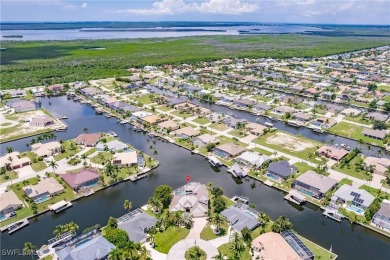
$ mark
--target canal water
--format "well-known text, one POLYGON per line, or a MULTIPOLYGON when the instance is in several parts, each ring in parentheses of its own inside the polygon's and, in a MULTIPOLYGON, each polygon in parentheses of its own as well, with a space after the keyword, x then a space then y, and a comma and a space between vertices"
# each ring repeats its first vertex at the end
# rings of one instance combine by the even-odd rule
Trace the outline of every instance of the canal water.
MULTIPOLYGON (((276 190, 251 179, 237 180, 227 173, 225 168, 221 168, 219 172, 214 171, 205 158, 170 143, 157 140, 151 140, 146 134, 133 132, 129 126, 116 123, 116 119, 108 119, 103 116, 96 116, 94 110, 89 106, 67 100, 66 97, 57 97, 49 99, 52 104, 48 106, 49 98, 42 99, 43 106, 56 116, 66 115, 70 118, 66 121, 69 127, 66 132, 56 133, 59 139, 64 139, 74 138, 86 128, 91 132, 114 130, 119 138, 152 156, 151 145, 157 149, 158 153, 155 157, 160 161, 160 166, 151 172, 148 178, 143 179, 135 183, 129 182, 122 183, 99 192, 89 197, 74 202, 72 207, 59 214, 47 213, 30 220, 30 225, 11 235, 5 233, 1 233, 1 249, 22 249, 24 242, 29 241, 38 246, 47 243, 47 240, 53 237, 52 233, 56 225, 63 224, 73 221, 79 224, 80 230, 98 223, 102 225, 106 223, 109 216, 118 217, 126 213, 123 207, 123 202, 126 198, 133 202, 133 208, 139 207, 145 204, 157 186, 165 183, 175 188, 185 184, 186 175, 190 175, 192 180, 204 183, 211 182, 215 185, 223 188, 227 196, 241 195, 249 198, 251 203, 255 204, 257 209, 266 212, 273 220, 282 215, 287 217, 294 223, 294 228, 299 234, 328 249, 332 247, 334 252, 338 254, 340 259, 368 259, 374 257, 378 259, 389 259, 390 253, 390 239, 359 226, 351 226, 348 221, 344 220, 340 223, 324 218, 320 209, 316 206, 309 204, 302 207, 290 204, 283 200, 283 192, 276 190)), ((23 151, 27 149, 25 145, 29 138, 6 144, 12 146, 17 150, 23 151)), ((3 250, 0 259, 18 259, 22 256, 6 256, 3 250)))

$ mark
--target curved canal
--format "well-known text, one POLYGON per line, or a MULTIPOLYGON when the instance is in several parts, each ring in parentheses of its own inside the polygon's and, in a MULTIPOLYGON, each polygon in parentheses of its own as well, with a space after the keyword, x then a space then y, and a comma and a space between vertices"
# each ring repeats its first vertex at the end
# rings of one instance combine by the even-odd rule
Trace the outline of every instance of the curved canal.
MULTIPOLYGON (((80 230, 98 223, 104 226, 109 216, 119 217, 127 212, 123 208, 123 201, 129 198, 135 208, 144 205, 158 185, 167 184, 175 188, 185 184, 185 175, 191 175, 192 180, 204 183, 211 182, 215 185, 223 188, 227 196, 242 195, 250 198, 250 202, 256 204, 258 210, 264 211, 274 219, 281 215, 286 216, 293 222, 295 230, 305 237, 328 249, 332 246, 334 252, 338 254, 340 259, 368 259, 373 256, 377 259, 388 259, 390 252, 390 239, 360 226, 351 226, 348 221, 344 220, 340 223, 324 218, 320 209, 310 204, 300 207, 290 204, 283 200, 284 193, 264 185, 260 182, 247 179, 240 181, 234 179, 226 172, 226 168, 221 168, 219 173, 213 170, 205 158, 170 143, 157 140, 150 140, 146 134, 133 132, 129 126, 117 124, 115 119, 108 119, 103 116, 96 116, 93 108, 68 100, 64 97, 55 97, 50 100, 53 105, 48 106, 48 98, 43 99, 43 106, 49 110, 54 116, 69 115, 67 123, 69 127, 67 132, 57 133, 59 139, 64 139, 74 138, 86 128, 91 132, 112 130, 116 132, 120 139, 151 155, 150 145, 154 146, 160 153, 156 156, 161 165, 150 173, 149 177, 135 183, 129 182, 122 183, 99 192, 89 197, 74 202, 72 207, 59 214, 47 213, 30 220, 30 225, 12 235, 1 233, 1 249, 22 249, 24 242, 29 241, 38 246, 45 244, 47 240, 53 237, 52 233, 56 225, 67 223, 73 221, 79 224, 80 230)), ((15 150, 23 151, 28 148, 24 145, 30 138, 6 144, 1 147, 12 145, 15 150)), ((17 259, 23 257, 7 256, 3 254, 0 259, 17 259)))

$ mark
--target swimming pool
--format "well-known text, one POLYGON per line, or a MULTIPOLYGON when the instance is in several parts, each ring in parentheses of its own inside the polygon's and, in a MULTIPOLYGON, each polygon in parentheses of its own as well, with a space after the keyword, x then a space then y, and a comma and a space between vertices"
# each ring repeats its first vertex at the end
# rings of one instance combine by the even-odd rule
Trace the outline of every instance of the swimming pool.
POLYGON ((272 174, 268 173, 267 172, 266 176, 271 179, 275 181, 279 181, 279 178, 276 176, 272 174))
POLYGON ((76 243, 76 244, 73 246, 77 248, 78 247, 86 243, 92 239, 90 238, 86 238, 88 239, 85 239, 76 243))
POLYGON ((364 210, 356 206, 352 205, 347 205, 346 208, 348 210, 355 212, 355 213, 360 214, 364 213, 364 210))
POLYGON ((214 155, 215 154, 220 157, 222 158, 226 158, 227 156, 228 155, 224 153, 219 151, 214 151, 214 155))
POLYGON ((8 218, 4 215, 0 215, 0 222, 5 220, 8 218))
POLYGON ((34 200, 35 203, 37 204, 42 203, 50 199, 51 198, 50 195, 45 195, 45 196, 35 199, 34 200))
POLYGON ((311 192, 304 189, 299 189, 299 193, 300 192, 311 197, 314 197, 314 194, 311 192))

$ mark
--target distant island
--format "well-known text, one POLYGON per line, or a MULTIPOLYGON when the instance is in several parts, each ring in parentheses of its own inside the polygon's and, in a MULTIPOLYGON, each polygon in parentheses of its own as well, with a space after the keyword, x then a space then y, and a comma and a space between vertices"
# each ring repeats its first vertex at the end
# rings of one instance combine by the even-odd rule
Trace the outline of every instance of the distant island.
POLYGON ((23 38, 23 35, 5 35, 1 37, 8 38, 23 38))

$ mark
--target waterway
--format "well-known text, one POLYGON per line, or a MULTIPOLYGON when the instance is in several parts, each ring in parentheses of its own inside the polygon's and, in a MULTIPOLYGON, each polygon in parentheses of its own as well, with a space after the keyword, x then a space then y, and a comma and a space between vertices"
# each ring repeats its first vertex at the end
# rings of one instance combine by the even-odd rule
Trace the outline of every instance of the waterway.
MULTIPOLYGON (((47 213, 30 220, 30 225, 12 235, 1 233, 1 249, 22 249, 24 242, 29 241, 38 246, 47 243, 47 240, 53 237, 52 233, 56 225, 63 224, 73 221, 79 224, 80 230, 98 223, 104 226, 109 216, 118 217, 126 213, 123 207, 123 200, 128 199, 133 202, 133 208, 143 206, 158 185, 167 184, 175 188, 184 184, 186 175, 190 175, 192 180, 204 183, 211 182, 215 185, 223 188, 227 196, 242 195, 250 198, 250 202, 255 204, 258 210, 266 212, 273 220, 282 215, 289 218, 294 223, 294 228, 299 234, 328 249, 332 246, 334 252, 338 254, 340 259, 368 259, 374 257, 378 259, 388 259, 390 255, 390 239, 360 226, 351 226, 348 221, 344 220, 340 223, 324 218, 320 209, 316 206, 309 204, 302 207, 290 204, 283 200, 284 193, 251 179, 237 180, 227 173, 225 168, 221 168, 219 172, 213 170, 205 158, 170 143, 157 140, 151 140, 146 134, 133 132, 129 126, 117 124, 115 119, 108 119, 103 116, 96 116, 92 107, 68 100, 64 97, 55 97, 50 99, 51 106, 47 97, 42 100, 43 106, 56 116, 66 115, 70 118, 66 121, 69 127, 67 132, 57 133, 59 139, 64 139, 74 138, 86 128, 91 132, 112 130, 116 132, 120 139, 151 155, 150 145, 154 146, 159 152, 155 157, 160 161, 160 166, 151 172, 148 178, 143 179, 135 183, 129 182, 122 183, 75 202, 72 207, 59 214, 47 213)), ((25 139, 6 144, 22 151, 28 148, 24 145, 29 139, 25 139)), ((21 259, 21 256, 6 256, 2 250, 1 259, 21 259)))

